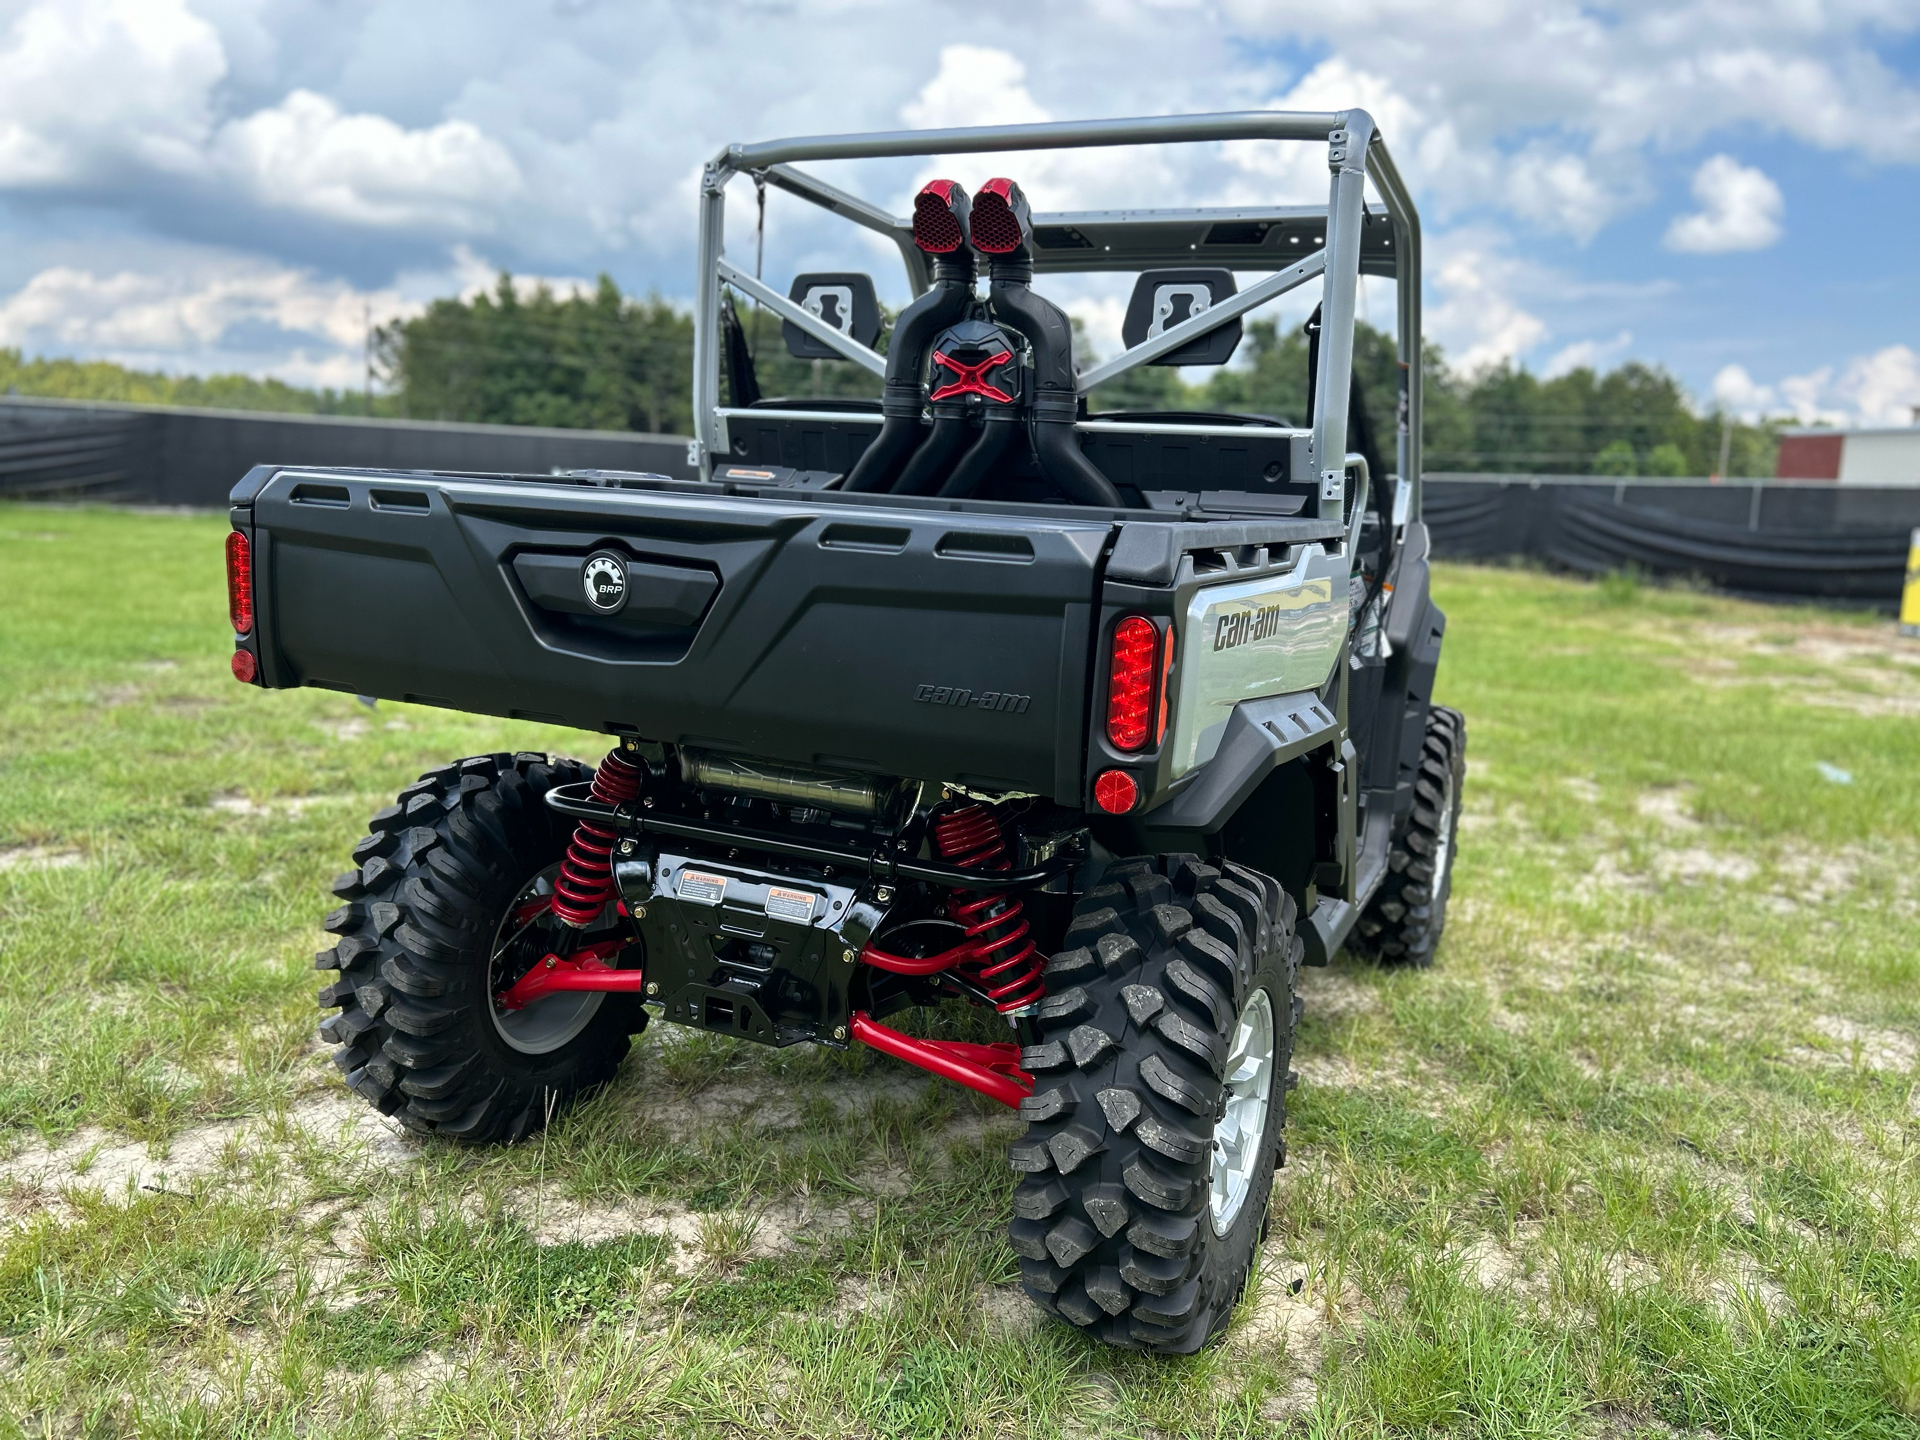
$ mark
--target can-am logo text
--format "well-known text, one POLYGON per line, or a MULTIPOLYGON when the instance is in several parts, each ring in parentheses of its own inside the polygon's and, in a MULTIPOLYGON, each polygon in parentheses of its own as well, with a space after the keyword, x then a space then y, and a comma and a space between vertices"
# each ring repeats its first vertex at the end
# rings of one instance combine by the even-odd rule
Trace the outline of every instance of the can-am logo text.
POLYGON ((1274 634, 1280 627, 1282 617, 1292 612, 1285 606, 1274 604, 1246 611, 1222 615, 1219 620, 1213 649, 1217 652, 1260 640, 1274 634))
POLYGON ((975 692, 966 688, 923 684, 918 687, 914 697, 918 702, 949 706, 971 706, 982 710, 1016 714, 1025 714, 1032 696, 1002 692, 975 692))

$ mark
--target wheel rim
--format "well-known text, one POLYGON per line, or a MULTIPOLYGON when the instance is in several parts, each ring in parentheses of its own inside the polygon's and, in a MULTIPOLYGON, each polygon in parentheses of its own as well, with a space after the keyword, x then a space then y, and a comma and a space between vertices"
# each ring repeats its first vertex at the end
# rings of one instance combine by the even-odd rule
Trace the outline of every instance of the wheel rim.
POLYGON ((1212 1148, 1213 1160, 1210 1211, 1215 1234, 1224 1235, 1238 1219, 1256 1179, 1268 1121, 1274 1074, 1275 1026, 1273 1003, 1266 988, 1256 989, 1238 1019, 1226 1069, 1224 1113, 1215 1126, 1212 1148))
POLYGON ((559 922, 549 914, 515 927, 514 917, 532 902, 553 895, 552 880, 561 867, 555 863, 528 882, 507 908, 490 944, 487 980, 489 1008, 495 1031, 510 1048, 531 1056, 553 1052, 577 1037, 593 1019, 606 997, 603 991, 553 993, 520 1010, 502 1009, 496 997, 552 948, 549 943, 559 922))
POLYGON ((1454 794, 1455 782, 1453 772, 1449 767, 1442 792, 1439 814, 1439 826, 1433 858, 1433 894, 1437 897, 1446 881, 1456 822, 1454 811, 1454 794))

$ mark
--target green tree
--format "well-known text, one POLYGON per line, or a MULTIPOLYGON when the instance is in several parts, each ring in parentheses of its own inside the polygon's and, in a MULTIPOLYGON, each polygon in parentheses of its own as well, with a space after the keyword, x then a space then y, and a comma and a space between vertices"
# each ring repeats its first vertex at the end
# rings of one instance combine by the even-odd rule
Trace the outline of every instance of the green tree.
POLYGON ((1637 459, 1631 442, 1621 439, 1609 441, 1598 453, 1591 464, 1591 472, 1597 475, 1631 477, 1639 474, 1637 459))
POLYGON ((504 272, 492 293, 434 302, 423 315, 385 327, 377 333, 381 357, 408 416, 525 425, 685 433, 691 426, 692 319, 656 296, 640 302, 623 296, 612 280, 603 275, 593 293, 559 297, 543 284, 524 297, 504 272))
MULTIPOLYGON (((0 393, 60 399, 206 407, 291 413, 366 414, 364 395, 354 391, 308 390, 279 381, 236 374, 219 374, 208 377, 180 376, 131 369, 112 362, 54 358, 26 359, 17 348, 0 349, 0 393)), ((374 413, 385 413, 382 397, 375 396, 374 413)))
POLYGON ((1682 477, 1698 472, 1690 469, 1688 457, 1679 445, 1671 442, 1661 442, 1648 452, 1646 463, 1646 475, 1660 477, 1682 477))

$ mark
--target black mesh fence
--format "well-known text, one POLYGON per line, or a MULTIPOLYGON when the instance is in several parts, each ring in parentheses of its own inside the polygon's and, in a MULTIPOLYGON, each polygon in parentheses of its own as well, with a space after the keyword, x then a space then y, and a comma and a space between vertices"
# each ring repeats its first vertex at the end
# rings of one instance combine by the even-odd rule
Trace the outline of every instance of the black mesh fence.
POLYGON ((1694 578, 1731 592, 1771 598, 1839 601, 1891 609, 1899 603, 1911 534, 1920 523, 1920 488, 1805 482, 1616 481, 1598 477, 1427 475, 1423 510, 1437 557, 1459 559, 1525 558, 1591 575, 1629 569, 1659 577, 1694 578))
POLYGON ((544 474, 556 469, 611 469, 687 476, 686 438, 636 433, 399 421, 0 398, 0 497, 115 500, 128 503, 223 508, 233 485, 256 463, 473 472, 544 474))

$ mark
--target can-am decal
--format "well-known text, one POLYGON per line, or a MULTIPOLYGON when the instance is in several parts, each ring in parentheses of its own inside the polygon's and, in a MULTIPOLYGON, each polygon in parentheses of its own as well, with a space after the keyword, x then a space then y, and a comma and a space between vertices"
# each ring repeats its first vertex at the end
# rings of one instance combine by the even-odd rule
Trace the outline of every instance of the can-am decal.
POLYGON ((923 684, 918 686, 914 698, 918 702, 947 706, 970 706, 984 710, 1018 714, 1025 713, 1031 701, 1032 696, 998 691, 975 692, 968 688, 923 684))

